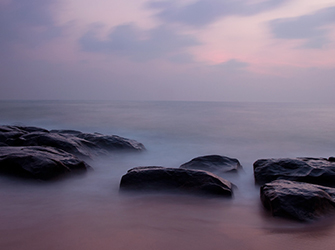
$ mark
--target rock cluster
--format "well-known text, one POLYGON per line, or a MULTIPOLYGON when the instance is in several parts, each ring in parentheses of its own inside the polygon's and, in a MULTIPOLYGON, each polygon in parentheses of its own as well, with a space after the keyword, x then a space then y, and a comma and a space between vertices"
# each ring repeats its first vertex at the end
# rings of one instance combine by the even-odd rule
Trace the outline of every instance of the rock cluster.
POLYGON ((91 167, 81 159, 86 159, 94 155, 108 152, 112 150, 125 150, 140 151, 145 149, 141 143, 114 135, 108 136, 96 133, 84 133, 72 130, 53 130, 49 131, 45 129, 36 127, 10 126, 0 126, 0 173, 22 177, 46 180, 55 178, 71 172, 80 170, 85 171, 91 167))
POLYGON ((323 158, 306 158, 295 158, 291 159, 287 158, 279 159, 265 159, 257 160, 254 164, 254 175, 256 183, 262 185, 260 189, 261 200, 265 208, 269 209, 274 216, 279 216, 293 218, 302 221, 310 221, 324 216, 335 211, 335 162, 333 157, 327 159, 323 158))
POLYGON ((170 168, 153 166, 141 167, 137 167, 129 170, 122 178, 120 184, 120 190, 147 191, 162 191, 203 194, 219 195, 231 197, 233 193, 233 184, 230 182, 216 175, 214 172, 236 172, 237 170, 242 168, 238 160, 224 156, 216 155, 208 155, 195 158, 188 162, 183 164, 178 168, 170 168))
MULTIPOLYGON (((91 168, 84 160, 93 156, 117 150, 144 151, 145 147, 139 142, 114 135, 105 135, 97 133, 84 133, 73 130, 48 130, 36 127, 10 126, 0 126, 0 174, 43 180, 50 180, 70 173, 85 172, 91 168)), ((274 216, 287 217, 302 221, 308 221, 317 219, 335 211, 335 158, 305 158, 260 159, 253 163, 255 183, 260 185, 260 195, 262 203, 274 216)), ((220 155, 208 155, 195 158, 183 164, 178 168, 170 168, 154 166, 138 167, 130 169, 120 180, 120 190, 137 191, 161 191, 225 196, 223 197, 232 197, 234 184, 218 176, 230 173, 236 173, 242 169, 240 162, 236 159, 220 155)))
MULTIPOLYGON (((0 126, 0 173, 15 176, 36 179, 46 180, 53 179, 68 173, 80 171, 84 172, 91 168, 86 162, 82 160, 98 154, 119 150, 141 151, 146 148, 139 142, 113 135, 109 136, 96 133, 84 133, 74 130, 48 130, 37 127, 9 126, 0 126)), ((241 167, 238 161, 227 157, 217 156, 206 156, 194 159, 189 163, 184 164, 179 168, 147 167, 140 167, 131 169, 122 178, 120 184, 120 189, 125 190, 137 190, 172 191, 192 193, 209 194, 228 196, 232 196, 232 184, 210 172, 204 170, 214 171, 219 169, 225 172, 234 171, 241 167)))

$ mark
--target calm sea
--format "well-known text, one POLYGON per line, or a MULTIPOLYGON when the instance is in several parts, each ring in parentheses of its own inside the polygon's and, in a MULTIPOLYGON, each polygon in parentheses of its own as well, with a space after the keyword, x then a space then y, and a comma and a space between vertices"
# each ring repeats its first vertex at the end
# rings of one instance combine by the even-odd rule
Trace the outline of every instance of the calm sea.
POLYGON ((308 156, 323 157, 335 156, 335 104, 259 103, 177 102, 50 101, 0 101, 0 124, 37 126, 49 129, 73 129, 85 132, 97 132, 110 135, 114 134, 136 140, 144 144, 148 150, 142 153, 119 153, 93 159, 88 163, 95 169, 86 175, 53 183, 23 183, 0 176, 0 249, 44 250, 123 249, 127 250, 216 249, 317 249, 333 249, 335 242, 335 219, 322 220, 312 224, 304 224, 272 217, 262 208, 259 199, 259 188, 254 185, 252 163, 261 158, 308 156), (233 199, 210 198, 161 194, 126 195, 118 193, 118 186, 122 175, 132 167, 153 165, 169 167, 177 167, 193 158, 208 154, 218 154, 236 158, 241 162, 244 171, 239 174, 225 177, 238 186, 233 199))

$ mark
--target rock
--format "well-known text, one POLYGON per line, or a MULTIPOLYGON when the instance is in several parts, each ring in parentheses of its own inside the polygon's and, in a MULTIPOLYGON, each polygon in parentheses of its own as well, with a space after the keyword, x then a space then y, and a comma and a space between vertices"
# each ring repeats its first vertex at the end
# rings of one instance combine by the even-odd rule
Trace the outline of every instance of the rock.
POLYGON ((146 191, 168 191, 205 194, 232 196, 232 184, 229 182, 211 173, 205 171, 176 168, 168 168, 152 166, 153 167, 139 167, 131 169, 124 175, 122 177, 120 184, 120 190, 146 191))
POLYGON ((82 139, 78 138, 74 136, 68 136, 61 134, 45 132, 34 132, 28 133, 23 135, 16 139, 9 142, 10 146, 43 146, 57 148, 80 157, 90 157, 92 152, 98 148, 94 144, 82 139))
POLYGON ((261 200, 265 208, 271 211, 273 216, 277 216, 291 218, 301 221, 311 221, 327 215, 335 211, 335 189, 318 185, 284 180, 277 180, 261 186, 261 200))
POLYGON ((34 132, 45 132, 45 133, 49 132, 49 131, 43 128, 36 127, 32 126, 16 126, 16 128, 17 128, 24 131, 29 132, 27 133, 34 132))
POLYGON ((12 126, 0 125, 0 132, 12 132, 14 131, 22 133, 33 132, 48 132, 48 130, 42 128, 30 126, 12 126))
POLYGON ((239 161, 236 159, 218 155, 206 155, 208 156, 203 156, 195 158, 188 162, 181 165, 180 168, 191 169, 196 169, 203 170, 211 172, 217 172, 221 173, 236 172, 240 169, 242 168, 239 161))
POLYGON ((0 141, 1 145, 5 145, 8 146, 8 141, 15 139, 26 133, 26 132, 21 130, 17 127, 9 126, 0 126, 0 141))
POLYGON ((74 131, 61 131, 58 133, 63 134, 73 134, 77 137, 81 139, 83 139, 90 142, 96 146, 103 149, 110 150, 126 150, 141 151, 145 149, 144 145, 134 140, 129 139, 122 137, 114 135, 109 136, 107 135, 103 135, 99 133, 80 133, 82 132, 77 133, 74 131))
POLYGON ((261 185, 272 181, 278 179, 297 181, 310 183, 333 187, 335 186, 335 162, 329 158, 330 159, 322 158, 310 158, 306 157, 304 158, 300 158, 264 159, 258 160, 253 164, 254 168, 254 172, 255 182, 261 185))
POLYGON ((95 133, 83 133, 79 131, 71 130, 55 130, 49 131, 41 128, 33 127, 11 126, 0 126, 0 146, 45 146, 57 148, 80 157, 89 157, 93 154, 107 153, 109 151, 122 150, 141 151, 145 149, 144 145, 136 141, 114 135, 110 136, 95 133))
POLYGON ((40 179, 52 179, 56 177, 75 170, 87 170, 90 166, 76 157, 85 158, 91 157, 90 156, 117 150, 125 150, 140 151, 145 149, 142 143, 117 136, 108 136, 96 133, 91 134, 73 130, 55 130, 49 131, 45 129, 36 127, 10 126, 0 126, 0 173, 24 177, 40 179))
POLYGON ((0 173, 20 177, 36 179, 47 180, 52 179, 74 172, 84 172, 90 168, 90 166, 73 155, 55 148, 34 146, 26 147, 18 147, 4 146, 0 148, 0 173))

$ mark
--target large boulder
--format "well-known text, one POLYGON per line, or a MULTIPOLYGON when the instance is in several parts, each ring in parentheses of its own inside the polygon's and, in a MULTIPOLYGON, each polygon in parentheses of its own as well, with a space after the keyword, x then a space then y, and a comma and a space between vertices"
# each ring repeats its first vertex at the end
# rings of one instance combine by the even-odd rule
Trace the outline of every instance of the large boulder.
POLYGON ((207 156, 203 156, 192 159, 192 160, 181 165, 180 168, 189 169, 194 169, 203 170, 215 173, 231 173, 236 172, 240 169, 242 168, 239 161, 237 159, 219 155, 205 155, 207 156))
POLYGON ((309 221, 317 219, 335 211, 335 189, 333 188, 317 185, 292 181, 282 180, 277 180, 266 184, 261 187, 261 200, 265 208, 271 211, 273 216, 277 216, 291 218, 301 221, 309 221))
POLYGON ((335 163, 333 157, 328 158, 330 159, 322 158, 311 158, 306 157, 302 158, 291 158, 269 159, 264 159, 258 160, 253 164, 254 168, 254 175, 256 183, 262 185, 266 183, 270 182, 274 180, 280 179, 304 182, 316 184, 333 187, 335 186, 335 163))
POLYGON ((20 147, 2 146, 0 149, 0 173, 20 177, 36 179, 47 180, 62 176, 65 174, 69 174, 73 172, 84 172, 91 168, 90 166, 73 155, 64 151, 55 148, 34 146, 26 147, 20 147))
POLYGON ((46 146, 60 149, 80 157, 89 157, 93 154, 107 153, 109 151, 122 150, 141 151, 145 149, 144 145, 136 141, 113 135, 104 135, 96 133, 83 133, 79 131, 71 130, 55 130, 49 131, 41 128, 33 127, 11 126, 0 126, 0 146, 46 146))
POLYGON ((152 166, 153 167, 138 167, 131 169, 124 175, 122 177, 120 184, 120 190, 145 191, 167 191, 206 194, 229 196, 232 196, 232 184, 229 182, 211 173, 205 171, 175 168, 168 168, 152 166))

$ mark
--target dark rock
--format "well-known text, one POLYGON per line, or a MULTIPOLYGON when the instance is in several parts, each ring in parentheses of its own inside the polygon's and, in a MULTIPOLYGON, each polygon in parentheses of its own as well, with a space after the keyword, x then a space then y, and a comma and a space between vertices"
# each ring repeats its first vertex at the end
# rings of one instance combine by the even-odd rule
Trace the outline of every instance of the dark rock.
POLYGON ((0 148, 0 173, 10 175, 21 177, 45 180, 53 179, 75 171, 84 172, 91 167, 83 161, 80 160, 73 155, 55 148, 34 146, 26 147, 16 147, 4 146, 0 148))
POLYGON ((196 169, 203 170, 211 172, 218 172, 222 173, 235 172, 242 168, 239 161, 236 159, 218 155, 206 155, 208 156, 203 156, 195 158, 188 162, 181 165, 180 168, 191 169, 196 169))
POLYGON ((90 157, 92 151, 97 148, 94 144, 74 136, 66 136, 61 134, 40 132, 34 132, 28 133, 23 135, 16 139, 10 142, 11 146, 44 146, 51 147, 63 150, 69 153, 74 154, 81 157, 90 157))
POLYGON ((12 126, 0 126, 0 173, 18 176, 45 180, 54 178, 74 170, 85 170, 89 168, 87 164, 75 157, 88 158, 90 156, 117 150, 129 150, 138 151, 146 149, 141 143, 117 136, 107 136, 96 133, 91 134, 73 130, 55 130, 49 131, 45 129, 36 127, 12 126))
POLYGON ((310 183, 333 187, 335 186, 335 162, 331 160, 323 158, 297 158, 289 159, 291 158, 273 159, 264 159, 258 160, 253 164, 254 168, 254 172, 255 182, 261 185, 272 181, 278 179, 297 181, 310 183))
POLYGON ((69 134, 76 135, 83 133, 82 132, 75 130, 50 130, 51 134, 52 133, 69 134))
POLYGON ((0 146, 8 145, 9 146, 44 146, 57 148, 80 157, 89 157, 95 154, 107 153, 108 151, 123 150, 141 151, 145 149, 144 145, 136 141, 114 135, 110 136, 95 133, 91 134, 73 130, 55 130, 49 131, 41 128, 33 127, 11 126, 0 126, 0 146))
POLYGON ((328 161, 333 162, 335 162, 335 157, 330 157, 329 156, 328 161))
POLYGON ((36 132, 44 132, 46 133, 50 131, 47 130, 42 128, 30 126, 16 126, 16 128, 20 129, 22 131, 29 132, 27 133, 36 132))
POLYGON ((21 136, 32 132, 42 132, 46 133, 49 131, 42 128, 27 126, 28 127, 16 126, 0 126, 0 142, 5 144, 8 145, 16 142, 14 142, 14 141, 21 136))
POLYGON ((1 145, 6 145, 8 146, 9 141, 12 140, 16 139, 26 133, 27 132, 23 131, 16 127, 10 126, 0 126, 0 141, 1 145))
POLYGON ((131 169, 122 177, 120 184, 120 190, 145 191, 168 191, 207 194, 228 196, 232 196, 232 184, 229 182, 211 173, 205 171, 174 168, 155 167, 139 167, 131 169))
POLYGON ((122 137, 114 135, 108 136, 110 135, 105 135, 98 133, 82 133, 75 131, 61 131, 58 133, 63 134, 72 134, 81 139, 83 139, 90 142, 96 146, 107 150, 128 150, 141 151, 145 149, 144 145, 134 140, 132 140, 122 137))
POLYGON ((0 131, 1 133, 6 132, 11 132, 13 130, 11 126, 6 126, 0 125, 0 131))
POLYGON ((15 144, 18 144, 19 138, 24 135, 34 132, 48 133, 48 130, 43 129, 41 128, 33 127, 11 126, 0 126, 0 142, 8 146, 15 146, 15 144))
POLYGON ((30 126, 16 126, 0 125, 0 132, 14 132, 14 131, 22 133, 33 132, 48 132, 48 130, 42 128, 30 126))
POLYGON ((335 211, 335 189, 318 185, 284 180, 276 180, 261 187, 261 199, 264 207, 271 211, 273 216, 277 216, 291 218, 301 221, 309 221, 317 219, 335 211))

